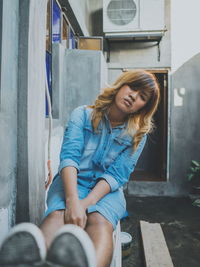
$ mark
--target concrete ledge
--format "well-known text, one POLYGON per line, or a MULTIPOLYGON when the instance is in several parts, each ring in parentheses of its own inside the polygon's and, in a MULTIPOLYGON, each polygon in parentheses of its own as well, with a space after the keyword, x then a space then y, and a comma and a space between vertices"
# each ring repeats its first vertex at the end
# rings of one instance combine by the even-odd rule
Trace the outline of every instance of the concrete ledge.
POLYGON ((188 192, 186 191, 181 187, 176 184, 172 184, 171 182, 143 182, 133 181, 129 181, 127 188, 127 191, 129 195, 140 196, 187 196, 188 194, 188 192))

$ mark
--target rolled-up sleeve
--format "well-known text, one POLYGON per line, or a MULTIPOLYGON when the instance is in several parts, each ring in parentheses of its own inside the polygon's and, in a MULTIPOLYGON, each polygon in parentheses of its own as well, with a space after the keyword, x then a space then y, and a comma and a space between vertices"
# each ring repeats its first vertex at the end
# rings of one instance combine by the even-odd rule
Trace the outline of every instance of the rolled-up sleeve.
POLYGON ((141 154, 143 149, 146 142, 147 137, 148 136, 144 135, 137 148, 133 153, 132 147, 129 146, 122 151, 115 160, 101 176, 100 179, 102 179, 102 178, 106 180, 110 186, 112 192, 116 190, 120 187, 124 185, 128 180, 130 175, 133 171, 141 154))
POLYGON ((83 106, 76 108, 72 113, 69 120, 69 121, 64 133, 63 141, 60 154, 60 164, 58 170, 59 173, 61 173, 62 169, 69 166, 75 167, 79 172, 79 167, 80 159, 82 155, 84 144, 84 139, 83 128, 85 119, 84 112, 84 106, 83 106))

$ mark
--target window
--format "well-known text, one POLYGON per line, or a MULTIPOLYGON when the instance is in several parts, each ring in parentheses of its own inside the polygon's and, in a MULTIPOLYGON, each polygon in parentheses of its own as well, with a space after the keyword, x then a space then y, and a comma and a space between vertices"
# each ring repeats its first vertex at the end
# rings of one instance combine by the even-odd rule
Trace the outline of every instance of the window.
POLYGON ((64 13, 63 11, 62 16, 62 43, 67 49, 69 46, 69 37, 70 27, 67 19, 65 14, 64 13))
MULTIPOLYGON (((46 69, 47 83, 50 96, 52 103, 52 67, 51 63, 52 55, 52 22, 51 24, 52 18, 52 0, 48 0, 47 7, 47 15, 46 34, 46 69)), ((49 113, 47 97, 46 95, 45 104, 46 110, 45 114, 47 118, 49 114, 49 113)))
POLYGON ((77 45, 77 44, 74 32, 73 32, 72 28, 70 28, 69 39, 69 49, 75 49, 77 45))
POLYGON ((52 48, 51 47, 51 0, 48 0, 47 7, 47 17, 46 32, 46 50, 50 53, 52 48))
MULTIPOLYGON (((62 13, 61 8, 57 1, 55 0, 48 0, 47 7, 47 14, 46 35, 46 71, 48 88, 50 96, 51 102, 52 105, 52 43, 60 43, 61 41, 61 17, 62 13)), ((47 96, 46 98, 46 117, 48 117, 49 113, 48 107, 47 96)))
POLYGON ((52 42, 55 43, 60 43, 61 41, 61 18, 62 14, 61 12, 61 8, 56 0, 53 0, 53 8, 52 25, 52 42))
POLYGON ((91 50, 103 50, 103 38, 101 37, 89 37, 81 36, 80 38, 79 36, 78 43, 78 49, 91 50))

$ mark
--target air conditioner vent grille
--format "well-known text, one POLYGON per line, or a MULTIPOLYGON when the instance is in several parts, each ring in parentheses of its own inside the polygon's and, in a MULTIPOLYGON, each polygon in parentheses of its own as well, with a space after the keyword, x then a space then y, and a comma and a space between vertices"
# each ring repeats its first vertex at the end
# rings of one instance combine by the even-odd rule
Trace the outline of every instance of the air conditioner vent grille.
POLYGON ((111 22, 117 25, 126 25, 130 23, 134 19, 136 15, 137 9, 135 2, 132 0, 112 0, 109 4, 107 8, 107 15, 111 22))

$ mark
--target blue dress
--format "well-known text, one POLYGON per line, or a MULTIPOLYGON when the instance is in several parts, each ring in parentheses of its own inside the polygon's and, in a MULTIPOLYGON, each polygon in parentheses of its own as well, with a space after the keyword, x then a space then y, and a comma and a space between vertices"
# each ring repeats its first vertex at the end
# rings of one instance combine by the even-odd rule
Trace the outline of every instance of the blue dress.
POLYGON ((128 180, 131 173, 134 169, 138 159, 142 151, 146 141, 146 134, 142 139, 139 144, 136 151, 133 152, 132 145, 132 137, 126 133, 126 122, 122 125, 112 128, 106 114, 100 124, 99 124, 97 133, 93 129, 91 119, 91 115, 92 109, 86 106, 80 106, 73 111, 70 118, 64 134, 63 142, 60 155, 60 163, 58 173, 55 177, 49 189, 47 199, 47 209, 45 216, 56 210, 66 209, 66 207, 64 190, 60 173, 63 168, 69 166, 73 166, 78 170, 77 179, 79 199, 85 198, 95 186, 99 179, 105 179, 110 186, 111 191, 95 204, 88 207, 88 213, 94 212, 98 212, 103 215, 106 219, 112 223, 114 230, 118 222, 123 216, 126 210, 126 203, 123 191, 123 186, 128 180))

